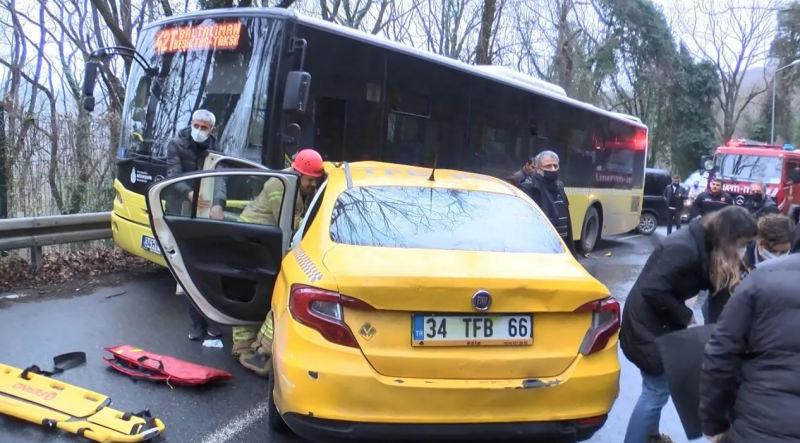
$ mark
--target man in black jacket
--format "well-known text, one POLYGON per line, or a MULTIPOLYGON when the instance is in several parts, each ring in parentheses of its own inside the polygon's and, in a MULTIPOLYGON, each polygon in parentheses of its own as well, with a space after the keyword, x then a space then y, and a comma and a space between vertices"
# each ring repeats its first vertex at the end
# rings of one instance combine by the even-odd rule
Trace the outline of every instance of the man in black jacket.
MULTIPOLYGON (((215 147, 215 139, 212 133, 215 123, 215 115, 208 110, 198 109, 193 113, 190 127, 185 128, 179 131, 177 136, 170 141, 167 147, 167 169, 166 178, 202 169, 205 158, 209 151, 215 147)), ((189 310, 192 323, 188 334, 189 340, 199 340, 207 335, 213 337, 221 337, 221 332, 208 322, 191 304, 189 310)), ((173 186, 174 199, 167 199, 167 212, 180 214, 184 202, 194 202, 194 192, 186 182, 180 182, 173 186)), ((225 184, 224 180, 215 180, 213 201, 209 217, 213 219, 222 220, 226 194, 225 184)), ((178 286, 175 293, 182 293, 182 289, 178 286)))
POLYGON ((531 158, 523 164, 522 168, 511 175, 507 180, 514 185, 518 187, 524 182, 530 180, 534 174, 535 170, 534 165, 534 158, 531 158))
POLYGON ((675 224, 677 229, 681 229, 681 223, 680 216, 682 212, 684 204, 684 200, 687 195, 687 190, 680 185, 681 177, 678 175, 673 175, 672 182, 665 187, 663 194, 667 202, 668 208, 667 233, 671 235, 673 224, 675 224))
POLYGON ((752 272, 738 287, 725 308, 710 339, 706 345, 700 388, 700 415, 704 434, 712 441, 774 443, 800 440, 800 422, 798 414, 800 410, 800 334, 794 333, 800 321, 800 299, 796 285, 800 278, 800 255, 788 255, 765 263, 752 272))
POLYGON ((535 173, 529 176, 524 180, 519 185, 536 203, 548 218, 570 251, 574 253, 574 248, 569 210, 569 202, 564 189, 564 184, 558 179, 559 171, 559 156, 553 151, 546 150, 539 153, 534 159, 535 173))
POLYGON ((733 200, 730 194, 722 190, 722 180, 716 177, 709 182, 709 190, 701 193, 697 196, 692 206, 690 219, 704 216, 732 204, 733 200))
MULTIPOLYGON (((215 119, 214 114, 207 110, 199 109, 193 113, 190 127, 185 128, 179 131, 177 136, 168 143, 166 159, 167 165, 166 178, 202 169, 205 158, 209 152, 215 148, 216 140, 213 134, 215 119)), ((225 184, 224 180, 215 180, 214 194, 209 218, 222 220, 226 194, 225 184)), ((184 201, 192 202, 194 194, 187 183, 181 182, 174 185, 173 191, 178 194, 178 202, 172 202, 172 211, 181 211, 173 205, 179 205, 184 201)))
POLYGON ((766 215, 779 213, 779 210, 774 200, 765 192, 766 188, 764 183, 759 182, 751 185, 751 194, 744 205, 756 219, 766 215))

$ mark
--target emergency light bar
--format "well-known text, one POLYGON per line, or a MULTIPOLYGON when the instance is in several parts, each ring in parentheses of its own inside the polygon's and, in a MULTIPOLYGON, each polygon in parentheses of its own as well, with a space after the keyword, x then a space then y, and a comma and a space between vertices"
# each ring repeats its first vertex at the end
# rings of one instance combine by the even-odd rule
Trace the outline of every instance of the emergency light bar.
POLYGON ((765 142, 760 142, 751 140, 743 139, 730 139, 725 146, 730 147, 752 147, 773 148, 780 149, 783 147, 779 145, 771 145, 765 142))

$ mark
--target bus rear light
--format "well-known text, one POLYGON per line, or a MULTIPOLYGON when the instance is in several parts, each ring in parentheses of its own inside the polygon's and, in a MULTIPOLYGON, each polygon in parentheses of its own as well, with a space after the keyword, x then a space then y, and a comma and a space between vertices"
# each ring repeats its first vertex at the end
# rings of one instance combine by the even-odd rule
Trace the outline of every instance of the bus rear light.
POLYGON ((596 300, 585 304, 575 310, 575 312, 591 312, 592 316, 591 325, 585 336, 580 348, 580 353, 584 355, 589 355, 605 348, 611 338, 620 329, 620 307, 618 302, 614 299, 610 297, 602 300, 596 300))
POLYGON ((345 346, 358 348, 359 346, 352 332, 343 320, 343 304, 355 304, 354 299, 350 297, 343 301, 339 293, 303 285, 293 285, 291 290, 289 304, 290 313, 296 321, 317 331, 328 341, 345 346))

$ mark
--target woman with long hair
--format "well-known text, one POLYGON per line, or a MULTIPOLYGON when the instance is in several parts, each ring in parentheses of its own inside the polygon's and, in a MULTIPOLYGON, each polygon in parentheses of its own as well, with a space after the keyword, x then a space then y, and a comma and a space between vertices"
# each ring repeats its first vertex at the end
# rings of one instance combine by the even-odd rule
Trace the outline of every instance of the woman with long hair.
POLYGON ((669 398, 669 389, 658 349, 655 343, 656 338, 666 333, 682 329, 694 322, 693 313, 684 303, 703 289, 713 293, 722 288, 734 289, 742 279, 742 253, 748 242, 757 234, 756 222, 746 209, 736 206, 730 206, 689 223, 688 229, 683 229, 666 238, 651 254, 626 299, 620 335, 620 343, 625 356, 640 369, 642 378, 642 391, 629 421, 625 439, 626 443, 664 442, 672 440, 658 433, 661 411, 669 398))
MULTIPOLYGON (((787 216, 780 214, 768 214, 757 219, 757 237, 749 243, 744 253, 743 266, 743 272, 750 272, 765 262, 783 255, 789 252, 791 245, 794 222, 787 216)), ((716 323, 730 297, 731 291, 727 288, 722 288, 707 299, 707 308, 704 312, 705 324, 716 323)))

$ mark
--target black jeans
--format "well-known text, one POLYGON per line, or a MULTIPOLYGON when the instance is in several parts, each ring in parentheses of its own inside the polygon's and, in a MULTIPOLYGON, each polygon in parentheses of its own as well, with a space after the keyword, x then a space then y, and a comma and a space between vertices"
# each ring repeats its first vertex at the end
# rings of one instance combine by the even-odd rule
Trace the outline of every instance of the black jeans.
POLYGON ((208 328, 208 323, 206 319, 195 309, 193 305, 189 305, 189 312, 193 328, 195 325, 205 330, 208 328))
POLYGON ((681 216, 682 208, 668 208, 667 229, 667 233, 669 234, 672 232, 673 224, 675 224, 677 229, 681 229, 681 216))

